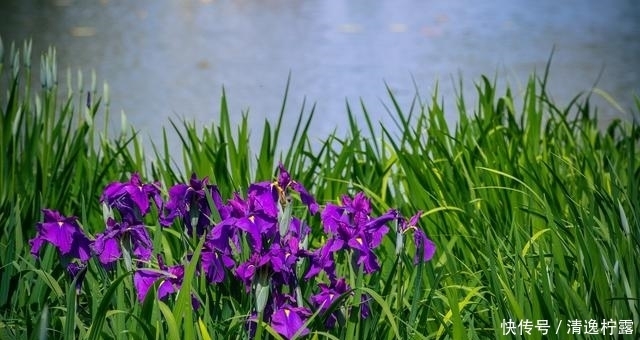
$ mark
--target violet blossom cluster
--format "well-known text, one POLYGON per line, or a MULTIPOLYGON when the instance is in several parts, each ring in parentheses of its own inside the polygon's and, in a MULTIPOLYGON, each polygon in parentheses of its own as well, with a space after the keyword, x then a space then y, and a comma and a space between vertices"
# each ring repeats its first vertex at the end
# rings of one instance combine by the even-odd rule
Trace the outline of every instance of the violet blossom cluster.
MULTIPOLYGON (((207 178, 199 179, 194 174, 188 184, 178 184, 168 189, 168 198, 163 201, 159 183, 142 183, 139 175, 134 173, 128 182, 114 182, 106 187, 101 199, 106 209, 105 230, 91 238, 85 233, 75 217, 66 217, 55 211, 44 209, 44 222, 37 223, 37 236, 30 241, 32 254, 38 258, 41 247, 46 243, 53 245, 65 260, 69 272, 75 276, 92 256, 106 268, 111 268, 119 261, 124 261, 126 269, 134 271, 133 280, 138 300, 143 301, 153 286, 157 283, 157 298, 167 299, 180 290, 190 254, 185 254, 182 263, 166 266, 160 249, 154 249, 144 218, 156 207, 160 226, 182 228, 187 237, 205 237, 196 273, 205 277, 208 284, 215 285, 229 280, 240 283, 252 298, 252 309, 247 320, 249 331, 254 332, 259 317, 285 338, 308 334, 307 320, 318 310, 328 328, 338 326, 350 312, 346 306, 334 306, 343 297, 352 295, 352 288, 336 269, 337 256, 348 258, 354 269, 370 275, 381 268, 375 250, 382 242, 391 225, 395 226, 397 252, 403 249, 405 233, 413 232, 416 252, 414 263, 430 261, 435 251, 435 246, 417 225, 420 213, 407 220, 395 210, 390 210, 378 217, 373 217, 370 200, 361 192, 352 197, 345 195, 338 204, 327 203, 322 209, 300 182, 292 180, 286 169, 280 164, 277 180, 252 183, 243 198, 238 192, 225 202, 216 186, 209 184, 207 178), (319 214, 324 233, 321 246, 310 249, 311 227, 293 214, 293 192, 311 215, 319 214), (302 296, 301 281, 317 283, 309 297, 302 296)), ((369 313, 365 294, 358 311, 363 319, 369 313)), ((199 307, 198 296, 192 296, 194 306, 199 307)))

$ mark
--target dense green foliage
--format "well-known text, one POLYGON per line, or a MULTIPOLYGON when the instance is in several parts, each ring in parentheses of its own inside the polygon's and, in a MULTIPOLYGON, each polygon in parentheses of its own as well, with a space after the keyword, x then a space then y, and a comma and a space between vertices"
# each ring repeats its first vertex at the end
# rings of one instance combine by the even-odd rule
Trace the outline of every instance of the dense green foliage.
MULTIPOLYGON (((486 77, 476 86, 478 99, 471 108, 460 95, 456 106, 460 113, 455 127, 449 127, 437 94, 427 103, 417 97, 409 110, 399 107, 390 91, 391 114, 397 123, 397 130, 377 129, 363 104, 359 110, 349 109, 349 134, 328 136, 320 145, 312 145, 307 133, 314 111, 302 109, 291 141, 281 139, 280 121, 286 116, 284 105, 278 123, 265 122, 260 150, 251 151, 247 115, 236 128, 231 125, 223 94, 218 122, 203 128, 189 122, 172 123, 183 146, 182 160, 169 153, 169 139, 156 146, 155 155, 145 154, 140 139, 132 132, 111 139, 93 123, 108 113, 94 85, 84 90, 81 75, 76 76, 78 86, 67 85, 69 95, 63 96, 57 81, 54 50, 47 52, 41 59, 41 90, 32 93, 30 44, 18 50, 12 46, 4 57, 0 51, 0 148, 7 155, 0 160, 0 339, 88 338, 181 339, 246 338, 244 322, 251 303, 242 290, 225 284, 211 288, 195 276, 191 286, 205 301, 204 309, 184 314, 176 311, 191 310, 189 299, 160 300, 149 298, 141 305, 132 290, 131 274, 122 268, 109 273, 93 262, 80 292, 56 262, 56 253, 49 248, 37 262, 28 252, 43 207, 79 217, 85 229, 94 235, 105 228, 98 199, 106 183, 124 180, 135 170, 148 180, 160 180, 165 190, 177 181, 185 182, 192 171, 218 185, 224 198, 245 190, 250 182, 272 179, 279 160, 321 202, 336 201, 341 194, 364 190, 371 198, 377 214, 396 206, 406 217, 418 210, 424 211, 419 225, 438 247, 433 261, 415 267, 409 254, 396 259, 394 242, 388 237, 379 253, 383 272, 364 283, 362 290, 374 297, 370 318, 348 322, 358 332, 346 335, 341 329, 313 333, 307 338, 360 338, 364 339, 423 338, 454 339, 507 338, 502 321, 549 320, 550 339, 566 339, 569 320, 633 321, 633 338, 640 334, 640 143, 640 126, 617 120, 602 129, 587 96, 579 96, 566 107, 555 106, 545 90, 546 77, 532 76, 524 93, 515 95, 509 90, 501 95, 486 77)), ((187 246, 175 234, 150 226, 154 241, 165 250, 167 264, 176 261, 170 254, 182 254, 187 246)), ((528 339, 542 339, 542 334, 534 328, 528 339)), ((320 240, 322 230, 316 227, 313 236, 320 240)), ((601 338, 582 334, 570 338, 601 338)))

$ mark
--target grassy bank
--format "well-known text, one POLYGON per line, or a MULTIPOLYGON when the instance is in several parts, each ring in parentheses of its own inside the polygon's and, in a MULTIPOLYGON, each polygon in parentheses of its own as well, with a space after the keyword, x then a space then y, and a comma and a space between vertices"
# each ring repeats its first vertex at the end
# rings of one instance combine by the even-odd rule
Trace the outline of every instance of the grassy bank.
MULTIPOLYGON (((41 57, 41 90, 32 93, 30 45, 8 49, 0 59, 0 150, 6 151, 0 167, 0 338, 202 338, 246 338, 245 319, 253 306, 242 290, 229 282, 215 287, 192 275, 191 292, 200 297, 204 306, 190 314, 190 301, 182 298, 136 300, 130 272, 122 266, 110 271, 91 261, 80 291, 58 262, 57 253, 49 246, 37 261, 30 253, 29 239, 33 238, 44 207, 77 216, 91 237, 104 231, 103 211, 99 199, 106 184, 128 180, 131 173, 140 172, 145 181, 159 181, 164 194, 175 183, 187 182, 192 172, 217 185, 223 198, 246 191, 253 182, 273 179, 279 161, 321 202, 337 202, 341 195, 365 191, 377 216, 394 207, 405 217, 422 210, 419 226, 438 247, 432 261, 414 266, 412 255, 395 256, 395 236, 385 238, 377 252, 382 271, 358 284, 374 293, 368 319, 348 320, 345 329, 322 329, 320 318, 312 320, 314 330, 306 338, 389 339, 467 339, 505 338, 550 339, 614 337, 604 320, 624 326, 630 322, 632 335, 620 335, 633 340, 640 333, 640 262, 640 126, 616 120, 602 130, 587 95, 579 96, 566 107, 555 106, 546 90, 546 75, 532 76, 524 93, 495 93, 496 85, 483 78, 477 85, 477 102, 469 103, 457 97, 458 120, 455 127, 448 126, 438 95, 423 103, 418 97, 410 109, 397 106, 390 92, 389 102, 398 129, 378 131, 364 106, 349 109, 349 133, 344 136, 331 135, 313 148, 307 134, 315 110, 302 110, 291 141, 281 136, 280 121, 288 118, 283 107, 279 122, 265 123, 262 133, 260 150, 250 150, 248 116, 237 126, 231 126, 224 96, 220 104, 219 121, 201 130, 189 122, 170 123, 180 137, 184 155, 169 154, 169 139, 157 144, 155 155, 144 154, 140 139, 132 132, 111 139, 94 124, 108 113, 94 84, 86 89, 77 75, 66 88, 57 82, 54 50, 41 57), (594 321, 598 335, 585 335, 594 321), (550 332, 545 337, 540 327, 546 320, 550 332), (570 333, 580 320, 580 334, 570 333), (283 155, 277 152, 282 145, 290 146, 283 155), (519 336, 531 325, 531 334, 519 336), (511 321, 515 335, 509 333, 511 321)), ((182 253, 198 253, 198 242, 183 242, 177 229, 162 230, 154 217, 146 220, 153 240, 164 250, 167 264, 177 264, 182 253)), ((312 228, 311 239, 319 242, 325 237, 318 218, 304 215, 312 228)), ((267 331, 264 337, 278 338, 267 331)), ((303 289, 313 289, 311 281, 303 289)))

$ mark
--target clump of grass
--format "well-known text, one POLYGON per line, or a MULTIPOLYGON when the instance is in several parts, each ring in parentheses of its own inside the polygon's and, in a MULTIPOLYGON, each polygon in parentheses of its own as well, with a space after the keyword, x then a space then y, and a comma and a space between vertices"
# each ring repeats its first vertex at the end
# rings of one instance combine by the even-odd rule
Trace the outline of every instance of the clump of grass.
MULTIPOLYGON (((351 332, 364 339, 400 338, 475 339, 521 337, 505 334, 503 321, 548 321, 550 333, 545 336, 534 327, 529 338, 600 338, 584 334, 567 334, 569 321, 631 320, 635 337, 640 329, 639 273, 640 239, 640 157, 639 153, 640 125, 617 120, 601 129, 588 95, 577 96, 565 107, 556 106, 546 91, 546 72, 542 77, 532 76, 523 94, 496 93, 496 86, 484 77, 477 86, 478 100, 471 106, 460 96, 456 98, 459 117, 454 127, 448 125, 438 93, 425 103, 419 96, 407 111, 399 106, 390 91, 390 113, 397 123, 397 132, 384 128, 378 133, 363 102, 358 110, 348 107, 349 133, 345 136, 331 135, 315 146, 306 135, 315 111, 302 109, 291 142, 282 138, 279 123, 286 118, 285 104, 275 125, 265 122, 259 151, 251 151, 247 115, 237 127, 231 126, 224 93, 221 98, 220 121, 199 131, 191 122, 171 123, 184 149, 181 159, 170 156, 168 139, 157 145, 154 159, 144 155, 134 133, 110 139, 96 131, 93 122, 100 111, 99 94, 91 88, 92 102, 87 109, 85 91, 73 91, 62 103, 57 89, 53 50, 43 56, 43 89, 31 94, 29 43, 20 50, 11 47, 6 64, 0 64, 2 149, 10 155, 2 161, 0 195, 0 264, 0 338, 70 337, 91 338, 175 338, 190 334, 199 339, 245 337, 243 322, 249 301, 231 286, 207 292, 206 308, 217 313, 195 314, 192 318, 177 320, 175 310, 191 310, 184 298, 164 302, 150 297, 142 305, 136 302, 126 269, 111 277, 93 264, 78 296, 71 281, 54 266, 54 252, 47 252, 37 264, 29 254, 28 240, 44 206, 81 217, 90 233, 100 232, 104 224, 96 199, 109 181, 124 180, 128 172, 139 171, 149 179, 159 179, 164 188, 187 180, 192 172, 209 177, 226 197, 255 181, 271 179, 278 160, 321 201, 336 201, 344 192, 366 191, 379 214, 393 205, 405 216, 422 209, 421 227, 439 247, 433 262, 415 267, 410 256, 395 257, 395 242, 384 240, 379 255, 382 272, 365 283, 376 294, 370 318, 352 323, 351 332), (282 145, 290 146, 282 153, 277 152, 282 145)), ((155 233, 155 243, 177 252, 197 249, 195 242, 186 249, 176 241, 180 235, 155 233)), ((329 331, 312 333, 311 338, 354 338, 343 333, 329 331)), ((323 235, 317 229, 311 237, 321 241, 323 235)))
POLYGON ((95 199, 109 181, 121 176, 123 171, 132 171, 142 165, 132 163, 127 147, 132 137, 124 135, 108 141, 104 132, 96 129, 95 120, 102 115, 100 93, 96 90, 95 77, 87 90, 80 73, 74 79, 68 71, 66 96, 60 90, 55 51, 52 47, 40 58, 40 86, 33 84, 31 42, 25 42, 21 47, 11 43, 7 55, 0 47, 0 148, 6 153, 0 162, 0 243, 0 317, 3 321, 0 332, 21 329, 13 335, 19 337, 34 332, 38 316, 48 314, 50 319, 64 314, 56 308, 44 308, 52 302, 48 284, 53 285, 54 292, 61 293, 55 279, 58 273, 46 273, 35 269, 30 258, 27 240, 34 233, 34 225, 40 218, 40 209, 49 206, 82 214, 100 208, 95 199), (77 87, 71 85, 72 81, 77 81, 77 87))
MULTIPOLYGON (((552 334, 559 326, 562 333, 550 337, 564 338, 569 320, 595 320, 599 324, 604 320, 631 320, 637 335, 639 315, 637 274, 640 267, 634 259, 640 255, 639 185, 640 163, 638 148, 640 127, 617 120, 601 132, 588 97, 576 97, 566 108, 560 108, 548 99, 545 78, 531 77, 524 95, 523 108, 515 108, 512 93, 508 90, 502 97, 495 93, 495 85, 484 78, 478 86, 478 102, 471 117, 461 114, 454 130, 449 128, 436 97, 411 121, 400 109, 395 112, 402 128, 401 137, 395 138, 385 130, 397 158, 401 199, 413 207, 441 207, 426 217, 426 228, 443 250, 430 281, 441 278, 431 301, 430 313, 423 314, 420 324, 427 334, 465 338, 503 337, 502 321, 548 320, 552 334)), ((459 112, 469 112, 465 102, 460 99, 458 103, 459 112)), ((543 338, 534 327, 531 338, 543 338)))

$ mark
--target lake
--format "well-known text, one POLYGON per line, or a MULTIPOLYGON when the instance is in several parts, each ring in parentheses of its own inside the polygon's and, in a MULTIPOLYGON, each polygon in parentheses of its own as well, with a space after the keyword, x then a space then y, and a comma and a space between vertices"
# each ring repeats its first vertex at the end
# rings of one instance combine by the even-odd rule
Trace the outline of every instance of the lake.
MULTIPOLYGON (((457 114, 453 108, 455 85, 462 76, 464 96, 472 98, 474 84, 483 73, 518 92, 522 91, 530 74, 535 71, 542 72, 553 51, 549 89, 554 99, 562 105, 581 91, 589 91, 594 84, 611 95, 627 111, 632 107, 633 95, 640 93, 640 2, 631 0, 596 1, 558 0, 523 1, 511 0, 485 1, 400 0, 394 1, 210 0, 150 1, 67 0, 41 1, 3 0, 0 4, 0 32, 6 49, 11 40, 33 39, 33 52, 38 55, 50 45, 56 46, 60 74, 68 68, 84 71, 86 80, 94 69, 100 81, 110 85, 110 109, 115 128, 120 126, 119 113, 124 110, 129 122, 145 136, 157 141, 162 126, 168 126, 169 119, 186 118, 204 125, 217 120, 222 89, 226 91, 230 109, 236 122, 243 111, 249 111, 254 139, 259 134, 265 119, 273 121, 279 112, 288 75, 292 77, 284 133, 292 129, 304 99, 309 109, 315 102, 316 114, 311 133, 313 138, 323 138, 333 131, 344 131, 347 101, 359 112, 359 99, 363 100, 373 118, 392 127, 385 107, 391 104, 386 91, 388 85, 404 108, 408 109, 417 89, 423 99, 430 97, 436 86, 453 123, 457 114)), ((627 116, 599 99, 601 114, 606 118, 627 116)))

